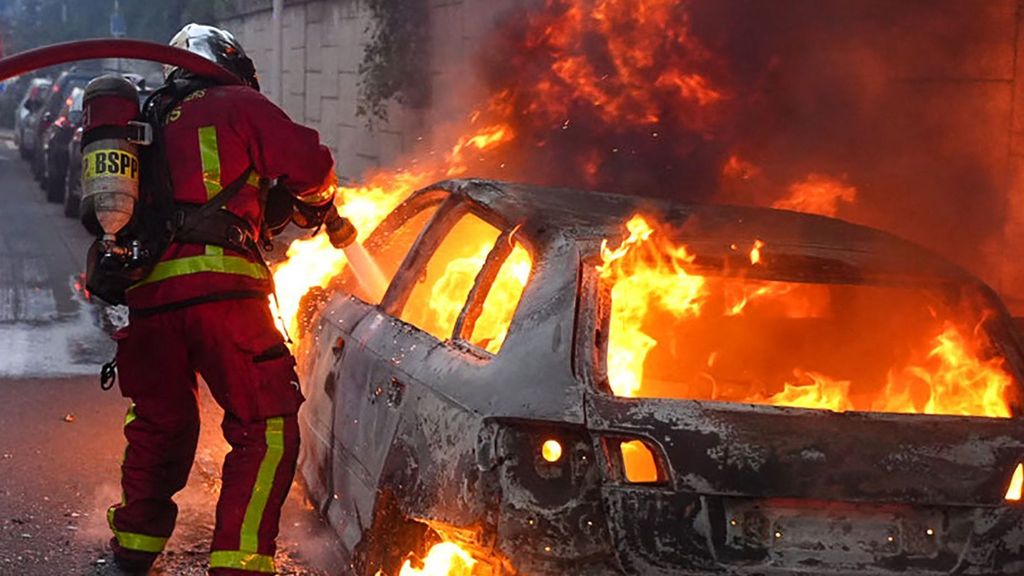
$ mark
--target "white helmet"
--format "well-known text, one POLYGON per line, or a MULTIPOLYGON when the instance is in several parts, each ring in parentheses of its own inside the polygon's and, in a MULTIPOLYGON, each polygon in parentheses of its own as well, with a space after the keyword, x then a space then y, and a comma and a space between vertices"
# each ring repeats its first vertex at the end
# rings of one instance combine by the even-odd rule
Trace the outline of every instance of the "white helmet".
MULTIPOLYGON (((190 51, 222 66, 242 79, 244 83, 259 91, 259 83, 253 62, 246 54, 240 43, 230 32, 211 26, 192 23, 183 27, 170 41, 170 46, 190 51)), ((186 72, 177 67, 167 66, 165 70, 165 77, 169 78, 176 73, 181 74, 186 72)))

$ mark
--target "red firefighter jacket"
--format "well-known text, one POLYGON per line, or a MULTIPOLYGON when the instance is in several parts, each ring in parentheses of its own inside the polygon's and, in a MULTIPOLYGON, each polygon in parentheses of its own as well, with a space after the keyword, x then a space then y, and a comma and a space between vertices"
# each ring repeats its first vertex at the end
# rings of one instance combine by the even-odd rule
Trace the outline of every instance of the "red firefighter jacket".
MULTIPOLYGON (((259 192, 259 179, 282 179, 289 191, 301 201, 317 206, 333 200, 333 161, 330 151, 320 143, 318 132, 295 123, 279 108, 255 90, 239 86, 215 86, 192 93, 170 112, 165 121, 164 132, 175 202, 202 205, 251 167, 253 171, 246 185, 227 205, 227 209, 246 220, 254 232, 259 230, 262 219, 259 192)), ((129 289, 126 298, 129 307, 136 310, 156 309, 240 294, 270 294, 270 272, 251 255, 218 246, 172 243, 149 277, 129 289)))

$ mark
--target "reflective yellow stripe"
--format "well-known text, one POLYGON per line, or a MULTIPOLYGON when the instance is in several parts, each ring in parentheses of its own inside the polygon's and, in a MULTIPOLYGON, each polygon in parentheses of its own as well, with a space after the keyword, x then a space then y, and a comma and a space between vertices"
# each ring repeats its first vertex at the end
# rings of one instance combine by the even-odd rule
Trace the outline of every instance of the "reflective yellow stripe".
POLYGON ((274 558, 270 556, 255 553, 240 551, 225 551, 220 550, 211 552, 209 566, 211 568, 231 568, 256 572, 272 574, 276 572, 274 558))
POLYGON ((126 427, 136 420, 135 405, 133 402, 128 408, 125 418, 124 425, 126 427))
MULTIPOLYGON (((199 127, 199 144, 204 185, 206 189, 208 202, 222 191, 222 177, 216 126, 199 127)), ((212 245, 205 245, 205 254, 211 256, 221 256, 225 253, 223 247, 212 245)), ((260 182, 260 176, 253 171, 249 176, 246 183, 254 187, 258 187, 260 182)))
POLYGON ((201 156, 203 182, 207 192, 207 200, 211 199, 221 191, 221 168, 216 130, 216 126, 206 126, 199 128, 199 145, 201 156))
POLYGON ((212 272, 241 275, 260 280, 269 279, 269 273, 263 265, 237 256, 201 255, 168 260, 158 263, 146 279, 132 286, 133 289, 137 287, 176 277, 205 272, 212 272))
POLYGON ((114 517, 115 507, 108 508, 107 518, 108 523, 118 542, 122 548, 149 553, 158 553, 162 552, 169 538, 126 532, 118 531, 114 524, 114 517))
POLYGON ((254 552, 258 550, 258 532, 277 471, 284 449, 284 422, 282 416, 267 419, 266 425, 265 438, 267 449, 264 457, 260 465, 249 503, 247 507, 241 528, 240 546, 241 550, 254 552))
MULTIPOLYGON (((222 190, 221 177, 221 168, 216 130, 216 126, 207 126, 199 128, 199 145, 201 156, 203 182, 206 189, 208 201, 214 197, 222 190)), ((223 247, 208 245, 205 248, 205 254, 211 256, 222 256, 224 252, 223 247)))

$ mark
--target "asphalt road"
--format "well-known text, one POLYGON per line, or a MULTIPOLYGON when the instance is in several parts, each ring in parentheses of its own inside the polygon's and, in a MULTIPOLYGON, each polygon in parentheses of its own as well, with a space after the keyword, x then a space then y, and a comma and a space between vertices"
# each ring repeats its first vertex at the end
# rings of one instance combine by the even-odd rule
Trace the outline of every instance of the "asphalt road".
MULTIPOLYGON (((99 366, 111 357, 114 348, 98 320, 103 310, 77 297, 73 279, 84 269, 84 255, 89 239, 77 222, 63 217, 60 205, 48 204, 7 135, 0 133, 0 396, 0 576, 105 575, 119 573, 111 566, 105 508, 119 498, 118 470, 125 443, 120 429, 127 403, 116 391, 101 392, 97 376, 99 366)), ((202 439, 188 487, 177 498, 180 509, 177 531, 151 574, 196 575, 206 574, 206 557, 223 455, 229 450, 220 436, 220 409, 204 394, 202 439)), ((327 528, 304 501, 301 487, 295 485, 286 506, 278 557, 280 574, 339 574, 344 572, 327 528)))

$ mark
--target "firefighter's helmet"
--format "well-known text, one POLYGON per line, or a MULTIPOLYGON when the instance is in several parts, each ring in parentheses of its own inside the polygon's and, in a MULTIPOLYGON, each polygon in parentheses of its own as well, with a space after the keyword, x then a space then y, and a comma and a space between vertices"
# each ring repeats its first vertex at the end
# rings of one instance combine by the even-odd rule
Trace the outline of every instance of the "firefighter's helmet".
MULTIPOLYGON (((218 64, 227 69, 243 80, 245 84, 259 91, 259 83, 253 62, 246 54, 240 43, 230 32, 216 27, 191 23, 183 27, 170 41, 171 46, 190 51, 218 64)), ((175 67, 170 67, 164 70, 167 78, 183 73, 182 69, 175 67)))

